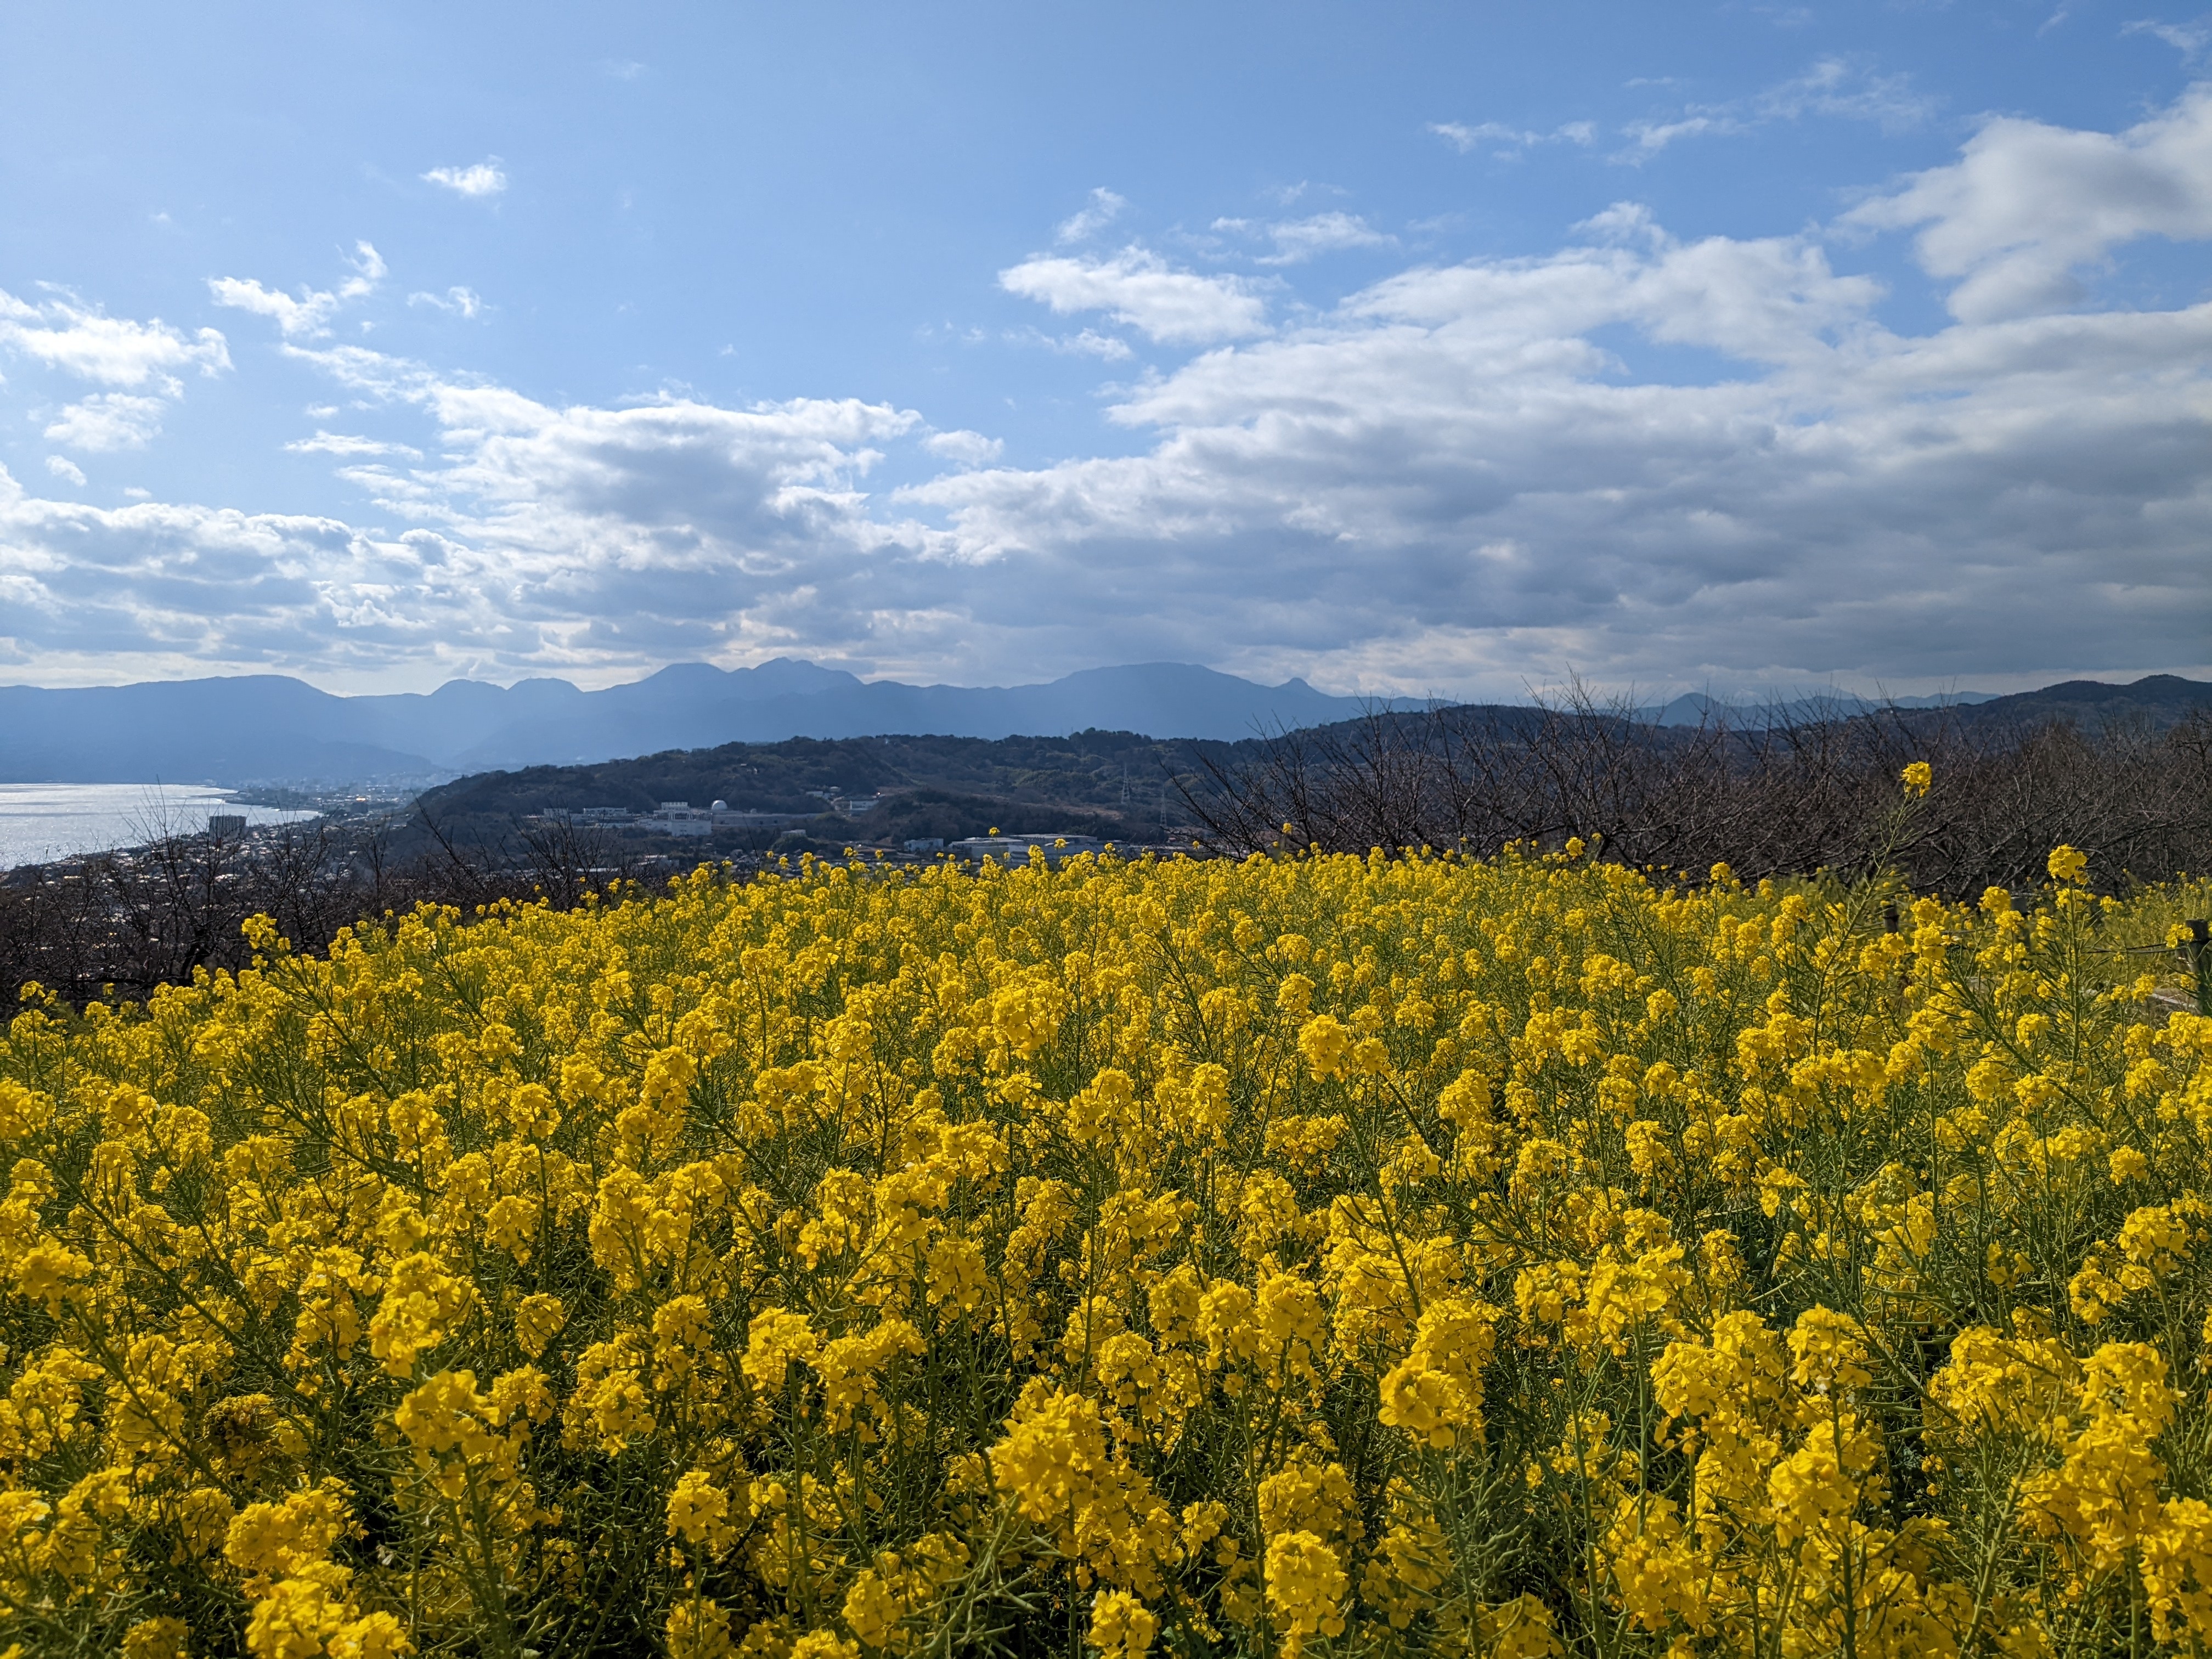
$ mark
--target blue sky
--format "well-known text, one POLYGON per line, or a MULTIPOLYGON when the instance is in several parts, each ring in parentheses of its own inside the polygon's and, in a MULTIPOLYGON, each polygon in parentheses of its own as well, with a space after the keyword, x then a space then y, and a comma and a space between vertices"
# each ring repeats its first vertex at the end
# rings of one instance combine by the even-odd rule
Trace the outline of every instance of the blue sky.
POLYGON ((0 104, 0 678, 57 684, 276 669, 338 690, 423 689, 455 676, 624 680, 671 660, 805 656, 896 678, 1004 684, 1104 663, 1170 658, 1343 690, 1506 696, 1575 673, 1608 685, 1989 689, 2211 665, 2212 363, 2212 17, 2088 4, 1085 5, 9 7, 0 104))

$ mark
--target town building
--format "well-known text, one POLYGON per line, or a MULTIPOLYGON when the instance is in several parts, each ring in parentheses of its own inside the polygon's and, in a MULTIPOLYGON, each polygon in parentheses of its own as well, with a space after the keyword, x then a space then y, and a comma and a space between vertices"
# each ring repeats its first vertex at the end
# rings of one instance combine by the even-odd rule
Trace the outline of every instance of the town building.
POLYGON ((692 808, 687 801, 661 801, 653 812, 637 820, 641 825, 662 834, 682 837, 703 837, 711 836, 715 827, 714 816, 709 810, 692 808))

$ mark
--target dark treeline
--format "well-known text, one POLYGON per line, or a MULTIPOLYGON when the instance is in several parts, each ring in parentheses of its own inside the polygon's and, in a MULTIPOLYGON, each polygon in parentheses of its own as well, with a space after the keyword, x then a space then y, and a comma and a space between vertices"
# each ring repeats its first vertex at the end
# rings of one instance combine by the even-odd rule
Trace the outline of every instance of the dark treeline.
POLYGON ((1902 710, 1784 720, 1719 716, 1695 728, 1656 726, 1627 709, 1577 695, 1539 708, 1444 708, 1277 735, 1231 759, 1215 759, 1188 799, 1218 847, 1238 853, 1308 845, 1350 853, 1423 846, 1492 852, 1508 841, 1600 837, 1605 857, 1698 875, 1723 860, 1746 878, 1890 865, 1917 887, 1957 897, 2040 882, 2049 849, 2063 842, 2087 851, 2104 886, 2212 869, 2212 715, 2199 710, 2164 728, 2124 717, 2088 730, 2069 720, 1994 721, 1964 710, 1902 710), (1914 760, 1931 763, 1935 787, 1899 826, 1900 771, 1914 760))
POLYGON ((253 915, 267 914, 299 950, 323 950, 342 928, 432 902, 468 910, 503 899, 540 899, 564 909, 618 884, 664 874, 673 866, 617 838, 558 824, 525 826, 496 840, 459 840, 422 814, 380 822, 324 820, 255 832, 243 840, 172 834, 134 848, 10 871, 0 878, 0 985, 12 1004, 32 981, 76 1006, 103 997, 142 1001, 159 985, 189 981, 198 969, 236 969, 252 960, 240 926, 253 915))

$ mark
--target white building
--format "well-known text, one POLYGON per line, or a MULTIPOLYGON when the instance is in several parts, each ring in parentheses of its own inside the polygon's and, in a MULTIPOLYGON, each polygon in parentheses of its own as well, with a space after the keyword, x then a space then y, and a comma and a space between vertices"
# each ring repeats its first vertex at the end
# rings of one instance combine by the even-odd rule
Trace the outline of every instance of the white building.
POLYGON ((641 819, 641 823, 659 833, 682 837, 704 837, 711 836, 714 828, 715 815, 708 810, 692 808, 687 801, 664 801, 659 803, 654 812, 641 819))
POLYGON ((809 822, 813 815, 781 811, 732 809, 726 801, 717 799, 711 807, 713 827, 718 830, 781 830, 809 822))

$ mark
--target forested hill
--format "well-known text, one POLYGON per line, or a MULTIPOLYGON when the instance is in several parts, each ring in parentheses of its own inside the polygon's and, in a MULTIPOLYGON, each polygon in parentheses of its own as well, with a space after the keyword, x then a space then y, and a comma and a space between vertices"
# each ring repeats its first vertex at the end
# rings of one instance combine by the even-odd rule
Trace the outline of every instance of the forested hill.
POLYGON ((2153 731, 2166 731, 2193 716, 2212 713, 2212 684, 2162 673, 2121 684, 2085 680, 2063 682, 2033 691, 1997 697, 1954 712, 1969 726, 2069 724, 2092 733, 2109 726, 2138 723, 2153 731))
POLYGON ((1172 780, 1201 771, 1200 750, 1226 756, 1236 744, 1160 740, 1131 732, 1088 730, 1066 737, 962 738, 902 736, 728 744, 598 763, 478 774, 424 793, 418 804, 430 820, 461 833, 481 833, 554 808, 617 807, 646 813, 663 801, 683 800, 701 807, 719 799, 740 811, 815 814, 826 810, 824 794, 884 798, 876 811, 853 821, 850 834, 869 840, 978 835, 995 826, 1012 833, 1073 830, 1118 839, 1147 841, 1188 821, 1172 780))

